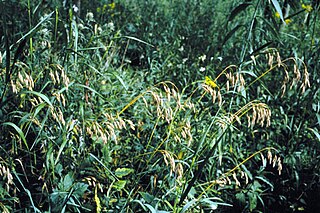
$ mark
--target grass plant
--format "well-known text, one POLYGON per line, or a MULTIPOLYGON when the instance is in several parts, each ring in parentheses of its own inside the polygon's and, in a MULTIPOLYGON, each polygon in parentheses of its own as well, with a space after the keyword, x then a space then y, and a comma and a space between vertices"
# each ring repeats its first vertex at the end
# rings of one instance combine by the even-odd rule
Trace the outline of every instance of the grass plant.
POLYGON ((116 1, 40 2, 24 1, 1 1, 0 93, 0 212, 204 212, 219 211, 272 212, 282 209, 291 212, 299 210, 312 211, 318 205, 313 199, 319 192, 319 111, 318 46, 319 40, 317 16, 320 5, 297 2, 267 1, 228 2, 219 0, 215 5, 209 1, 116 1), (21 12, 22 16, 11 16, 15 10, 21 12))

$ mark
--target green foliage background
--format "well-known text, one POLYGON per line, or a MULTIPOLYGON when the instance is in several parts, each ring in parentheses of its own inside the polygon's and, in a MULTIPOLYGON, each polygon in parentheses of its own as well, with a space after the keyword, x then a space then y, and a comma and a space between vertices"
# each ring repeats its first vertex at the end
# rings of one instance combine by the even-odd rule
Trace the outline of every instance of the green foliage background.
POLYGON ((57 1, 5 0, 0 2, 0 163, 0 208, 2 212, 255 212, 276 212, 315 211, 319 208, 320 184, 320 141, 319 46, 319 1, 283 1, 277 0, 225 1, 171 0, 57 1))

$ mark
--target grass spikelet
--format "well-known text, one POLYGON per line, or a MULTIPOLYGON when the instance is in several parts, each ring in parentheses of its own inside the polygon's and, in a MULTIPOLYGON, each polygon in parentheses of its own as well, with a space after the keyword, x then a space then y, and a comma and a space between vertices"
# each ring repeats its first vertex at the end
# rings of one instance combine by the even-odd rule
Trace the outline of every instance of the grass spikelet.
POLYGON ((176 170, 176 166, 174 158, 171 153, 166 150, 159 150, 159 152, 163 155, 165 164, 168 166, 170 166, 170 177, 176 170))

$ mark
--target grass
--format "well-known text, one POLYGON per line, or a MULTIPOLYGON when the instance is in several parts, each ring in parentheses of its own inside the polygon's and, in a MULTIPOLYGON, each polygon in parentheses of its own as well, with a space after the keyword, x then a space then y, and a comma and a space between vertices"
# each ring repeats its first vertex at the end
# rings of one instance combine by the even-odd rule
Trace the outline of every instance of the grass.
POLYGON ((313 6, 314 11, 301 10, 301 4, 292 5, 291 22, 286 26, 272 14, 279 11, 278 6, 260 1, 239 4, 219 1, 216 5, 206 2, 189 1, 184 4, 167 1, 120 1, 112 3, 82 2, 80 16, 72 4, 21 2, 1 2, 2 14, 2 27, 0 57, 1 66, 0 137, 0 207, 3 212, 147 212, 273 211, 285 208, 287 212, 304 209, 311 211, 315 202, 311 199, 319 190, 319 134, 317 128, 319 124, 319 90, 317 86, 317 73, 312 72, 317 68, 316 44, 307 47, 306 42, 317 42, 317 7, 313 6), (10 11, 27 9, 23 17, 10 16, 10 11), (296 32, 300 24, 308 37, 296 32), (295 42, 299 36, 305 38, 299 43, 295 42))

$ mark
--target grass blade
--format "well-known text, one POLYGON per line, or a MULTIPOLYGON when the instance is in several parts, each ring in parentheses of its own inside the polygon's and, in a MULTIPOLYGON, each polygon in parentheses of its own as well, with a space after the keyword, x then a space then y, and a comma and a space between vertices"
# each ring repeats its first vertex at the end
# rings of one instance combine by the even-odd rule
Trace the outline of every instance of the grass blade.
POLYGON ((318 131, 314 129, 310 128, 306 128, 309 130, 314 133, 315 137, 316 136, 318 140, 319 143, 320 141, 320 135, 318 131))
POLYGON ((26 140, 25 135, 21 129, 15 124, 11 122, 6 122, 1 125, 5 126, 4 125, 13 127, 19 135, 22 140, 29 151, 29 148, 26 140))
POLYGON ((49 99, 48 97, 41 93, 33 91, 24 91, 23 93, 36 95, 37 96, 39 97, 43 100, 51 107, 53 107, 53 105, 49 99))
POLYGON ((237 15, 238 14, 242 11, 246 9, 247 7, 251 5, 251 3, 243 3, 239 5, 237 7, 231 11, 228 21, 232 21, 237 15))
POLYGON ((43 23, 49 19, 55 11, 52 12, 46 16, 33 28, 27 33, 19 39, 16 43, 20 43, 21 41, 25 39, 27 40, 27 38, 37 31, 43 23))
POLYGON ((278 13, 279 13, 280 18, 283 22, 284 24, 285 22, 283 15, 282 10, 278 1, 276 0, 271 0, 273 5, 278 13))

